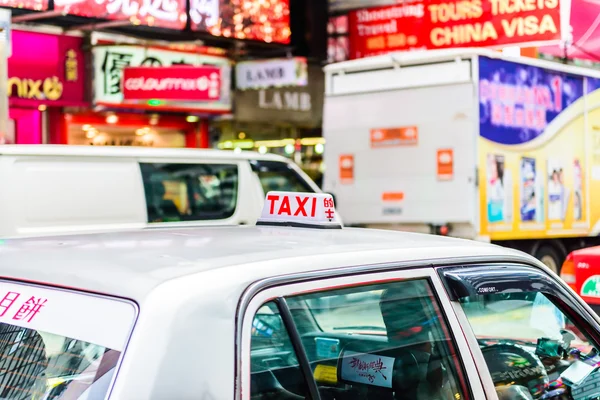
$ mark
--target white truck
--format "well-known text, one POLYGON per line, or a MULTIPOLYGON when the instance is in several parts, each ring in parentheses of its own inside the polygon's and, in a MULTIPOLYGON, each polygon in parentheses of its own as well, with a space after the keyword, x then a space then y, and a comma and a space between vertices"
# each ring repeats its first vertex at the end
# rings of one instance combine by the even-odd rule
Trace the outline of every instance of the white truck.
POLYGON ((480 49, 454 49, 422 52, 397 53, 327 65, 323 131, 326 139, 324 190, 336 195, 336 204, 347 225, 437 233, 494 242, 533 254, 557 272, 565 256, 574 249, 599 243, 600 222, 600 72, 536 59, 504 56, 498 52, 480 49))

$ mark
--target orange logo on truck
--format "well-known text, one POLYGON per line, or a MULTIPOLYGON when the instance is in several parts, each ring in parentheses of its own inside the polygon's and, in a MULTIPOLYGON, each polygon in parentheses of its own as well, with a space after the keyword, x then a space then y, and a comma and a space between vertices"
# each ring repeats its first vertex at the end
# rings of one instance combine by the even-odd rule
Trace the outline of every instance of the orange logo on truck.
POLYGON ((408 127, 373 129, 370 132, 370 140, 372 148, 391 147, 399 146, 416 145, 418 142, 418 128, 415 126, 410 126, 408 127))
POLYGON ((453 177, 453 161, 454 163, 453 150, 451 149, 439 149, 437 152, 437 176, 439 180, 451 180, 453 177))
POLYGON ((354 155, 340 155, 339 160, 340 183, 345 184, 352 184, 354 181, 354 155))

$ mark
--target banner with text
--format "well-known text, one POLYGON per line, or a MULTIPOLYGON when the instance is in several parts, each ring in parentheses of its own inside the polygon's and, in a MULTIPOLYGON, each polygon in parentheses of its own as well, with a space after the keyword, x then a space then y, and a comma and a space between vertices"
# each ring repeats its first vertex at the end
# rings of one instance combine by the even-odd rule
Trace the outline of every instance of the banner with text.
POLYGON ((352 11, 349 15, 350 47, 350 58, 354 59, 405 50, 426 50, 457 47, 479 47, 508 46, 527 43, 548 43, 560 41, 561 37, 560 10, 560 0, 525 0, 514 2, 507 0, 432 0, 425 2, 414 2, 401 5, 367 9, 352 11))
POLYGON ((130 67, 124 68, 123 77, 123 95, 125 100, 146 100, 153 99, 190 101, 188 100, 203 101, 214 101, 220 98, 221 72, 218 67, 207 66, 203 67, 172 66, 170 67, 130 67))

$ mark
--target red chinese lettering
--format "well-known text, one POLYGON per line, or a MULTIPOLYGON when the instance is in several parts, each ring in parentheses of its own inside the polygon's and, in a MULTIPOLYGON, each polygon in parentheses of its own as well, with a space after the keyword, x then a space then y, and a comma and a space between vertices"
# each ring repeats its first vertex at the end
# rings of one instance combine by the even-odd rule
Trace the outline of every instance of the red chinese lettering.
POLYGON ((301 212, 303 216, 307 216, 307 214, 304 208, 309 199, 310 198, 306 197, 302 200, 302 198, 298 196, 296 196, 296 199, 298 207, 296 210, 296 213, 295 211, 294 216, 298 216, 301 212))
POLYGON ((8 292, 0 302, 0 317, 3 317, 18 298, 20 295, 20 293, 14 292, 8 292))
POLYGON ((288 196, 284 197, 281 203, 278 213, 278 215, 284 214, 284 213, 291 216, 291 212, 289 198, 288 196))
POLYGON ((270 201, 270 214, 272 214, 274 213, 275 201, 279 200, 279 197, 280 196, 271 194, 267 196, 267 201, 270 201))
POLYGON ((37 299, 33 296, 23 304, 16 313, 13 318, 15 320, 27 320, 27 322, 31 322, 31 321, 35 315, 40 312, 41 308, 44 306, 48 299, 37 298, 37 299))

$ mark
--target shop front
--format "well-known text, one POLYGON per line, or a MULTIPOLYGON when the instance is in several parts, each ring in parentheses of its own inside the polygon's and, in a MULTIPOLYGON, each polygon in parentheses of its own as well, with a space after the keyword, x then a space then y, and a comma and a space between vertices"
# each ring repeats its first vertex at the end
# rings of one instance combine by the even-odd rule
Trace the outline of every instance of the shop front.
POLYGON ((309 65, 307 83, 299 85, 242 90, 236 90, 234 96, 235 108, 233 120, 217 123, 220 135, 217 147, 236 151, 253 150, 263 153, 275 153, 291 158, 303 168, 315 181, 319 182, 323 169, 322 156, 325 144, 321 131, 324 93, 324 77, 320 65, 309 65))
POLYGON ((8 60, 8 77, 7 90, 9 98, 9 129, 5 143, 34 144, 60 142, 62 125, 56 122, 62 120, 66 106, 77 109, 90 107, 86 102, 84 56, 82 50, 83 41, 80 37, 15 30, 11 32, 12 55, 8 60))
POLYGON ((93 111, 73 113, 66 117, 66 142, 70 144, 91 145, 169 147, 208 147, 208 128, 211 119, 231 112, 230 62, 224 57, 162 48, 133 45, 105 45, 93 46, 92 55, 94 73, 93 92, 93 111))

